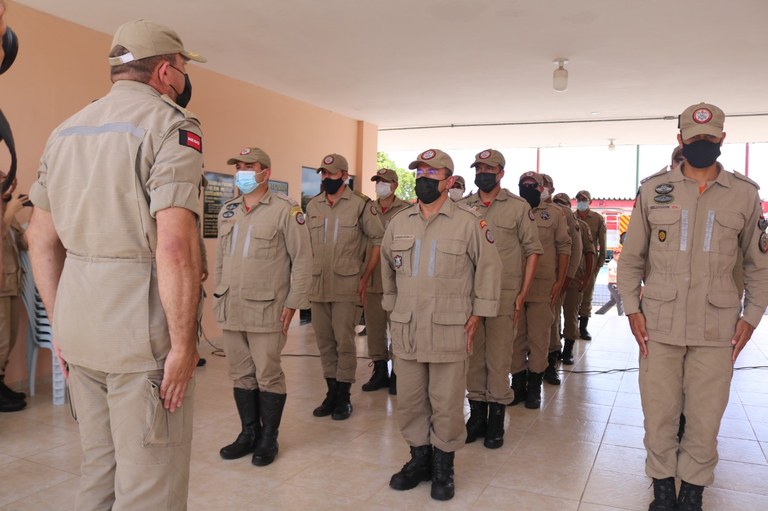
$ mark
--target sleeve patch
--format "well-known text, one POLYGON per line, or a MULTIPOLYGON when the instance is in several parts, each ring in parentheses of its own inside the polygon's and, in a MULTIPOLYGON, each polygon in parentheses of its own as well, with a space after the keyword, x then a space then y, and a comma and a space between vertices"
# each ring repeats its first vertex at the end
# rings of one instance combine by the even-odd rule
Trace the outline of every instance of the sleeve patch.
POLYGON ((486 230, 485 233, 486 240, 491 244, 495 243, 494 242, 494 238, 490 230, 486 230))
POLYGON ((194 149, 200 153, 202 153, 202 137, 192 132, 184 130, 179 129, 179 144, 194 149))

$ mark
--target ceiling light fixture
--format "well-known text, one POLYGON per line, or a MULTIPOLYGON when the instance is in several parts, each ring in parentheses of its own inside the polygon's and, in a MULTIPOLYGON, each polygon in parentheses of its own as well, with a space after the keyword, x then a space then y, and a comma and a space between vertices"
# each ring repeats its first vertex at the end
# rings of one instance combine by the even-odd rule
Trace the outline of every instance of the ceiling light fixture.
POLYGON ((568 82, 568 71, 563 67, 570 62, 568 59, 561 58, 554 60, 554 63, 558 65, 557 69, 553 73, 553 87, 555 91, 562 92, 567 90, 568 82))
POLYGON ((609 139, 609 143, 608 148, 610 151, 614 151, 616 146, 615 145, 614 143, 615 139, 609 139))

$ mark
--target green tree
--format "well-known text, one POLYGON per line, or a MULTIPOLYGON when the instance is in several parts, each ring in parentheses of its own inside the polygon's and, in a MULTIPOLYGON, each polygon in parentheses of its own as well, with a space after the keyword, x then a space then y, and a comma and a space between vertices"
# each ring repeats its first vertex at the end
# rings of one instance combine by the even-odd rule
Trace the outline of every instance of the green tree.
POLYGON ((399 185, 395 195, 401 199, 410 202, 414 201, 416 199, 415 190, 415 172, 397 167, 396 165, 386 153, 382 152, 377 152, 377 169, 386 168, 393 169, 397 173, 399 185))

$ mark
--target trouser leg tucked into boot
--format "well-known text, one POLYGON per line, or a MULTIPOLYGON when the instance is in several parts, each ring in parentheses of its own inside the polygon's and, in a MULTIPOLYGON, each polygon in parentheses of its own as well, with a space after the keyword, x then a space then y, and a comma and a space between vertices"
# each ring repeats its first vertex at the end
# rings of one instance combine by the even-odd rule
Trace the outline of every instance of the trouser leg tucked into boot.
POLYGON ((278 452, 278 431, 287 395, 268 392, 261 392, 259 396, 259 413, 261 418, 262 428, 261 434, 257 442, 252 459, 252 464, 258 466, 266 466, 273 462, 278 452))
POLYGON ((581 339, 588 341, 592 339, 592 338, 587 329, 588 324, 589 320, 589 317, 579 316, 579 330, 581 339))
POLYGON ((432 474, 431 497, 436 500, 444 501, 453 498, 455 493, 454 476, 454 453, 441 451, 440 449, 434 447, 432 459, 432 474))
POLYGON ((224 459, 228 460, 241 458, 253 452, 260 435, 261 426, 259 415, 259 389, 249 390, 238 388, 234 388, 233 395, 241 422, 241 432, 234 442, 220 449, 220 456, 224 459))
POLYGON ((337 387, 338 383, 335 378, 325 378, 328 390, 325 398, 321 405, 313 410, 313 415, 317 417, 324 417, 332 414, 336 404, 337 387))
POLYGON ((536 373, 529 371, 527 381, 527 397, 525 403, 525 407, 529 409, 538 409, 541 405, 541 389, 543 373, 536 373))
POLYGON ((423 445, 425 446, 410 447, 411 458, 403 467, 400 471, 392 476, 390 482, 390 487, 396 490, 409 490, 414 488, 421 482, 430 481, 432 477, 432 445, 423 445))
POLYGON ((344 420, 350 417, 353 410, 350 400, 350 393, 351 383, 347 382, 337 382, 336 403, 332 413, 332 420, 344 420))
POLYGON ((527 389, 526 385, 527 379, 527 369, 512 375, 512 382, 511 387, 514 393, 514 398, 510 405, 513 406, 519 403, 524 402, 527 398, 527 389))
POLYGON ((573 354, 573 350, 575 341, 571 339, 564 339, 564 346, 561 358, 564 365, 573 365, 574 363, 573 354))
POLYGON ((702 511, 703 499, 703 492, 704 486, 694 485, 685 481, 682 481, 679 495, 677 499, 677 511, 702 511))
POLYGON ((557 351, 553 351, 548 354, 548 365, 544 373, 544 380, 548 383, 552 385, 561 385, 561 380, 557 372, 556 364, 557 364, 558 355, 560 354, 559 350, 557 351))
POLYGON ((649 507, 649 511, 675 511, 676 509, 675 481, 674 477, 670 477, 663 479, 653 479, 654 500, 651 503, 649 507))
POLYGON ((373 369, 371 377, 367 383, 362 386, 362 390, 367 392, 389 387, 389 380, 388 369, 386 360, 382 360, 373 362, 373 369))
POLYGON ((485 448, 495 449, 503 446, 504 438, 505 405, 500 403, 489 403, 489 408, 488 425, 484 443, 485 448))
POLYGON ((488 403, 479 401, 469 400, 470 410, 470 416, 466 424, 467 436, 465 443, 471 443, 481 437, 485 436, 488 423, 488 403))

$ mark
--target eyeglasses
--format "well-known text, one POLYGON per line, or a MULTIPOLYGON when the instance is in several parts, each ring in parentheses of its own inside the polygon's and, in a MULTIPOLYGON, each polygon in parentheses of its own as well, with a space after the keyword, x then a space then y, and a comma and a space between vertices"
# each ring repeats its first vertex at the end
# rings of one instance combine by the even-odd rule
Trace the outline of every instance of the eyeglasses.
POLYGON ((425 169, 421 169, 417 168, 416 171, 416 178, 423 177, 421 176, 438 177, 439 175, 440 169, 430 168, 425 169))

